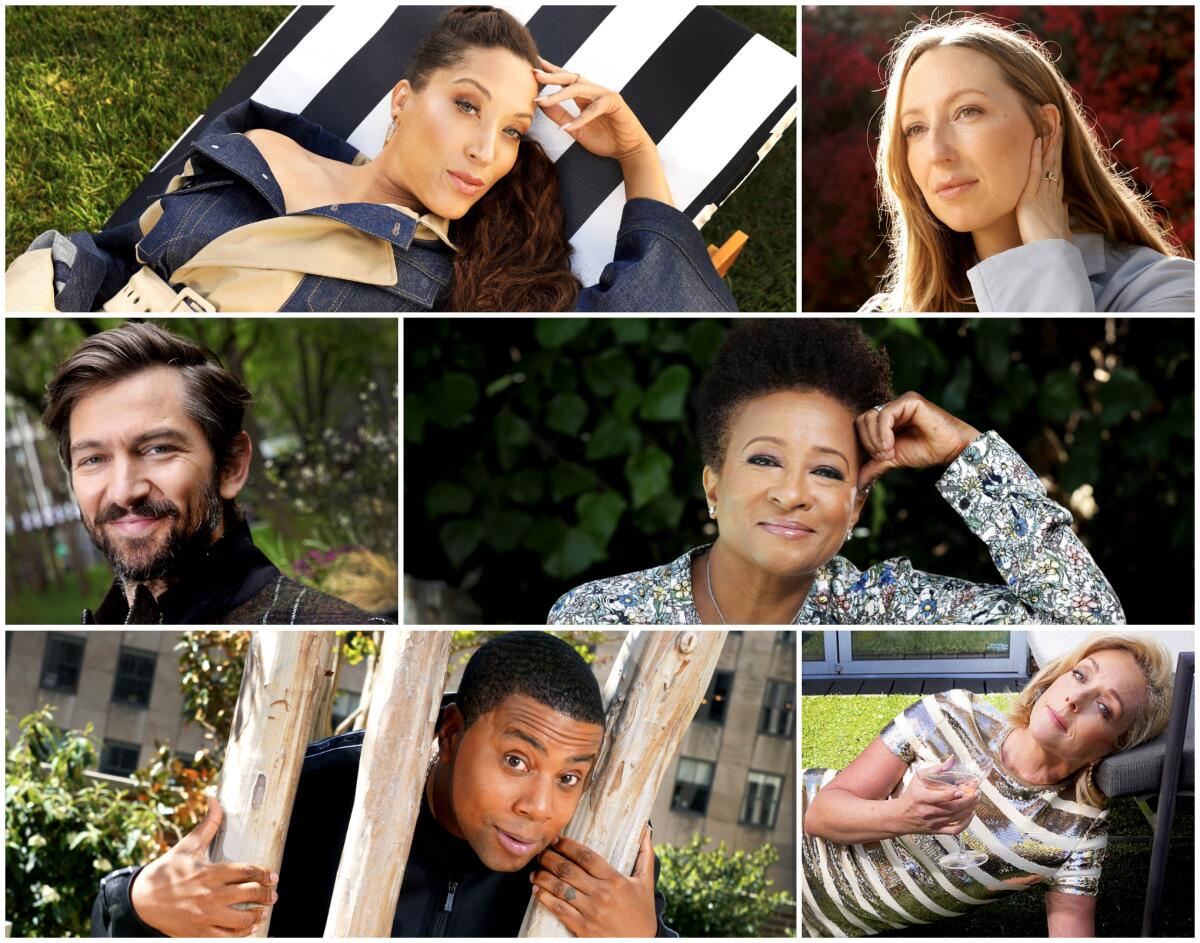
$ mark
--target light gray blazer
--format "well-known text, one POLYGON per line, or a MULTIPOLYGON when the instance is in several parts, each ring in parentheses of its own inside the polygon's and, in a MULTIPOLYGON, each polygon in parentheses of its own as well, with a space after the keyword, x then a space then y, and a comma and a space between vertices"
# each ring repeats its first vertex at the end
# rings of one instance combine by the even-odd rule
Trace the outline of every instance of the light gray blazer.
POLYGON ((987 258, 967 271, 979 312, 1195 312, 1195 263, 1188 259, 1166 256, 1148 247, 1109 243, 1098 233, 1072 233, 1072 242, 1060 239, 1043 240, 1013 248, 987 258))

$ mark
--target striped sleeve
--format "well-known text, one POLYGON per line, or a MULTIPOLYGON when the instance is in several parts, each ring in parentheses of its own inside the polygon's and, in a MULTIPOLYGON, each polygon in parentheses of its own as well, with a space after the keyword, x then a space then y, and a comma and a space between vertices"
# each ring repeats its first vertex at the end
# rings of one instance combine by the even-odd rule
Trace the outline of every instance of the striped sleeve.
POLYGON ((1107 811, 1095 818, 1073 852, 1055 874, 1046 887, 1046 891, 1092 897, 1098 897, 1101 871, 1107 848, 1107 811))

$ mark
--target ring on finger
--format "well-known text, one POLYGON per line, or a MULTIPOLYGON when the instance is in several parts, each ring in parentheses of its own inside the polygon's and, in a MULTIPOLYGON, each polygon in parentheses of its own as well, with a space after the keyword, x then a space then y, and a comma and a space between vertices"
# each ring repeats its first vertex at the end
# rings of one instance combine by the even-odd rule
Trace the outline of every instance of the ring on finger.
POLYGON ((879 404, 872 407, 877 412, 882 412, 886 404, 879 404))
POLYGON ((1047 171, 1044 175, 1042 179, 1055 183, 1059 183, 1060 179, 1057 174, 1053 171, 1047 171))

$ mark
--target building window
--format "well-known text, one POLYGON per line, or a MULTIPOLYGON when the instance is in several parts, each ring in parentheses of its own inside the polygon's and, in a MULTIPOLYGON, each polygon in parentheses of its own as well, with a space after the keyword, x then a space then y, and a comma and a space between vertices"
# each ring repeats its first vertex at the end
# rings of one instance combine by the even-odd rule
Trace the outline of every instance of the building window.
POLYGON ((112 702, 140 708, 148 708, 150 700, 157 658, 156 653, 121 647, 119 661, 112 694, 112 702))
POLYGON ((783 785, 783 777, 779 775, 755 771, 749 771, 746 789, 738 824, 757 826, 774 829, 783 785))
POLYGON ((115 740, 105 739, 100 762, 100 772, 120 776, 130 776, 137 768, 140 751, 140 747, 136 744, 115 740))
POLYGON ((695 719, 714 722, 723 725, 730 692, 733 681, 733 672, 725 671, 715 671, 705 695, 696 714, 695 719))
POLYGON ((671 806, 673 810, 698 813, 702 815, 706 813, 712 783, 714 763, 708 761, 681 757, 678 765, 671 806))
POLYGON ((332 707, 331 722, 331 729, 336 731, 343 721, 347 719, 356 708, 361 697, 360 692, 353 692, 339 689, 332 707))
POLYGON ((761 734, 789 737, 793 734, 794 714, 794 683, 769 679, 766 686, 758 731, 761 734))
POLYGON ((796 642, 796 634, 795 630, 781 630, 777 632, 777 644, 783 646, 794 647, 796 642))
POLYGON ((42 689, 65 692, 73 694, 77 692, 85 645, 85 639, 73 636, 57 634, 50 634, 47 639, 39 685, 42 689))

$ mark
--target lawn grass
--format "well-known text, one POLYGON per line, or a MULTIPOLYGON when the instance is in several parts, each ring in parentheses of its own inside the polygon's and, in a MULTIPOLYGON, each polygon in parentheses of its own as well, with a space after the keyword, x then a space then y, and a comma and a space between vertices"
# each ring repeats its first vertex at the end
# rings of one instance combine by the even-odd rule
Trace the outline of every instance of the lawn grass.
MULTIPOLYGON (((844 768, 882 731, 886 724, 917 699, 914 695, 804 696, 801 700, 801 767, 844 768)), ((1151 845, 1138 837, 1150 835, 1150 828, 1131 797, 1110 801, 1108 851, 1103 868, 1096 920, 1098 937, 1139 937, 1146 892, 1151 845)), ((984 907, 973 908, 967 915, 888 935, 932 937, 1043 937, 1047 935, 1043 891, 1035 889, 984 907)), ((1168 859, 1168 886, 1163 898, 1161 936, 1194 938, 1194 797, 1179 797, 1168 859)), ((1004 710, 1014 694, 983 695, 985 700, 1004 710)))
POLYGON ((288 13, 291 7, 128 6, 118 8, 98 6, 6 6, 6 266, 45 229, 97 231, 193 120, 204 111, 288 13))
MULTIPOLYGON (((6 267, 43 230, 96 232, 197 115, 203 112, 291 10, 286 6, 127 6, 119 8, 78 6, 6 7, 6 267)), ((728 277, 729 284, 741 311, 796 311, 796 132, 793 124, 752 177, 725 204, 703 230, 705 240, 718 246, 738 228, 751 237, 728 277)), ((796 10, 791 6, 718 8, 794 53, 796 49, 796 10)))
POLYGON ((105 562, 88 567, 89 591, 84 593, 74 572, 68 572, 65 587, 47 592, 38 592, 27 590, 7 595, 5 605, 6 623, 10 625, 45 625, 56 624, 79 625, 84 608, 96 609, 108 591, 113 579, 113 572, 105 562))

